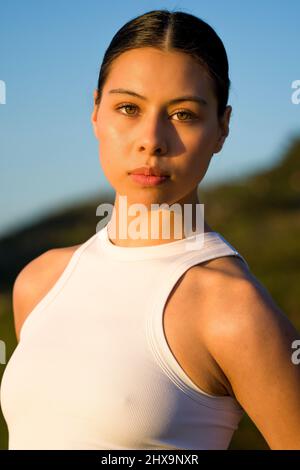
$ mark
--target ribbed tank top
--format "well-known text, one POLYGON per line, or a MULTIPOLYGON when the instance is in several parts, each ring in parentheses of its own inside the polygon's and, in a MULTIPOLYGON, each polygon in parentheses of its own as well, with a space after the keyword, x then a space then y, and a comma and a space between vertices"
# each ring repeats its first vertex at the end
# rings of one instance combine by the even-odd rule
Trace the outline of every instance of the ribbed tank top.
POLYGON ((9 432, 9 449, 78 449, 109 449, 113 450, 134 449, 227 449, 245 411, 232 396, 214 396, 200 389, 180 366, 168 345, 163 328, 163 311, 170 292, 187 269, 202 262, 224 256, 238 256, 248 265, 245 260, 219 232, 205 232, 198 248, 187 243, 196 242, 197 233, 172 242, 144 247, 120 247, 111 242, 106 225, 74 251, 65 269, 54 285, 29 314, 22 326, 19 341, 5 368, 0 389, 0 401, 9 432))

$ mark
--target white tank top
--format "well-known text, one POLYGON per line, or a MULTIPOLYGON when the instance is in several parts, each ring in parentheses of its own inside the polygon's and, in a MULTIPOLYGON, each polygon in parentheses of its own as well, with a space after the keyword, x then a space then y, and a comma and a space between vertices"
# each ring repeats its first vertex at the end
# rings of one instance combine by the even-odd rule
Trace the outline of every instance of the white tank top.
POLYGON ((244 258, 217 232, 204 233, 204 242, 197 250, 186 243, 196 242, 196 235, 172 242, 144 247, 119 247, 110 241, 106 225, 75 250, 67 266, 54 285, 27 317, 20 332, 20 340, 5 368, 0 389, 0 399, 9 434, 9 449, 81 449, 207 449, 227 449, 245 411, 232 396, 214 396, 200 389, 183 370, 172 353, 165 336, 162 322, 164 306, 173 287, 188 268, 205 261, 224 256, 238 256, 248 265, 244 258))

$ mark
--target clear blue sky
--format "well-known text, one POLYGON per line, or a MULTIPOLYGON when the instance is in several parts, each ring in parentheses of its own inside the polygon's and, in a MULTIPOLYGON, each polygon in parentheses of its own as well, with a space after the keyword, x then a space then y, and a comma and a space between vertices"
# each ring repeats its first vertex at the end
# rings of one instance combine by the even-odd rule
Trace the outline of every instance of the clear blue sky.
POLYGON ((92 93, 97 84, 99 68, 105 50, 113 36, 122 25, 132 18, 149 10, 164 8, 176 9, 197 15, 209 23, 221 37, 228 54, 232 87, 229 102, 233 107, 230 134, 221 153, 214 158, 204 180, 204 185, 241 176, 273 164, 283 151, 292 135, 300 131, 300 105, 293 104, 291 82, 300 79, 300 32, 299 27, 300 1, 260 0, 253 1, 223 0, 148 1, 142 0, 112 1, 72 0, 13 0, 2 2, 0 9, 0 79, 6 83, 6 104, 0 104, 0 173, 1 177, 0 234, 5 232, 47 212, 79 200, 84 200, 101 190, 111 189, 98 163, 98 145, 91 128, 90 119, 93 102, 92 93))

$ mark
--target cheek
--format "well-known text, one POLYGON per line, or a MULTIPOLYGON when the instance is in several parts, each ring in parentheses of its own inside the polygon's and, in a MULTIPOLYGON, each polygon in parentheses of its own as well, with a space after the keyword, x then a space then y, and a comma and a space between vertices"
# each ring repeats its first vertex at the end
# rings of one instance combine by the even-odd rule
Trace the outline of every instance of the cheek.
POLYGON ((216 135, 215 128, 210 126, 203 126, 199 131, 192 136, 188 142, 187 148, 190 160, 194 160, 196 156, 197 157, 204 162, 212 156, 213 151, 215 144, 216 135))
POLYGON ((187 161, 186 169, 185 173, 189 179, 196 180, 206 171, 209 161, 209 159, 205 158, 199 153, 195 153, 190 157, 188 163, 187 161))
POLYGON ((121 132, 116 124, 109 123, 109 120, 107 119, 108 122, 99 126, 98 131, 100 140, 104 143, 106 144, 110 143, 110 145, 115 146, 120 145, 122 140, 121 138, 122 132, 121 132))
POLYGON ((115 128, 114 126, 102 126, 101 132, 99 132, 99 162, 106 177, 113 186, 128 173, 128 165, 125 158, 126 154, 124 144, 125 146, 124 138, 120 138, 119 132, 115 128))
POLYGON ((120 135, 115 125, 113 125, 107 116, 105 121, 103 118, 102 122, 100 121, 98 128, 99 141, 101 150, 104 156, 110 151, 112 155, 115 153, 115 149, 120 147, 121 143, 120 135))
POLYGON ((184 141, 186 150, 185 154, 181 160, 178 169, 181 174, 187 174, 190 178, 192 174, 197 178, 206 171, 210 162, 212 156, 214 144, 215 134, 213 129, 208 127, 203 126, 199 132, 186 136, 186 139, 184 141))

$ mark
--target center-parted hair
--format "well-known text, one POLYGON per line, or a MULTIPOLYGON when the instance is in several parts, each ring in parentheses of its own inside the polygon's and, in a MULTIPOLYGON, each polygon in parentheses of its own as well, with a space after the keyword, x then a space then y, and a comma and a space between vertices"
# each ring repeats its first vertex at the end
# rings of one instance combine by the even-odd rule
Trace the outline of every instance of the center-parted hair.
POLYGON ((193 58, 202 66, 211 79, 213 88, 218 104, 218 118, 222 117, 226 107, 229 95, 230 83, 228 72, 229 66, 226 51, 222 41, 211 26, 201 19, 189 13, 178 11, 173 12, 166 9, 152 10, 134 18, 123 25, 114 36, 105 52, 100 69, 97 88, 98 94, 95 103, 100 104, 104 84, 109 74, 113 61, 124 52, 134 49, 146 47, 152 47, 165 52, 177 51, 189 54, 193 58))

